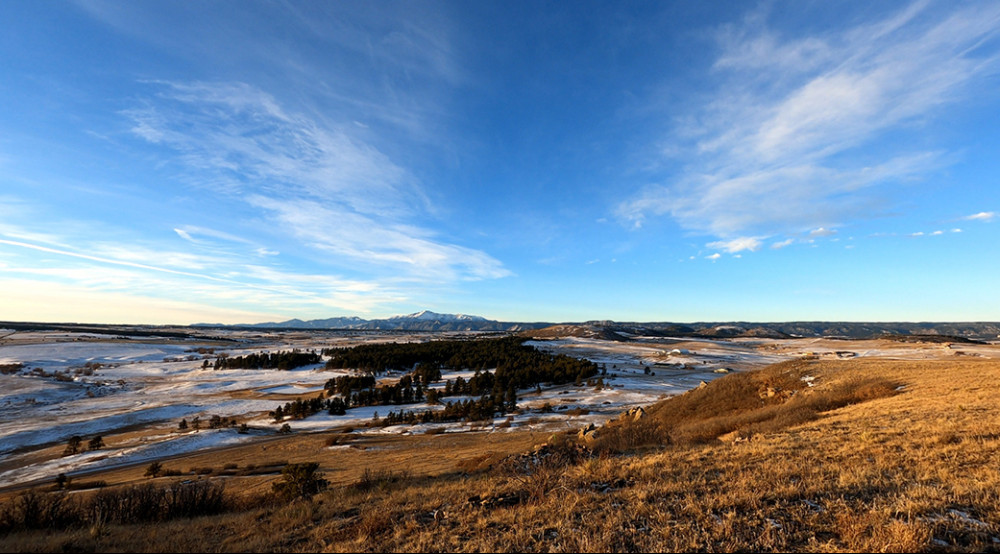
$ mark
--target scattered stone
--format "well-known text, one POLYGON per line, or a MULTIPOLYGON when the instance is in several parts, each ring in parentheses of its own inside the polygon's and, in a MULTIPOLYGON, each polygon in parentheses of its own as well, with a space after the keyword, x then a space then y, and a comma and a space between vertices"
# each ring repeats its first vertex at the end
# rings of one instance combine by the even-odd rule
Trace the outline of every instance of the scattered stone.
POLYGON ((590 483, 589 488, 596 492, 602 493, 602 494, 625 488, 633 484, 623 478, 612 481, 598 481, 590 483))
POLYGON ((533 452, 519 455, 510 455, 499 462, 496 467, 501 471, 505 471, 519 475, 532 475, 539 466, 558 466, 570 464, 592 456, 590 449, 583 445, 577 444, 569 444, 562 446, 553 446, 547 443, 537 446, 533 452))
POLYGON ((507 494, 501 494, 489 496, 484 498, 477 495, 469 498, 467 502, 471 505, 488 509, 492 509, 504 507, 511 507, 522 503, 526 499, 524 495, 519 493, 511 493, 507 494))

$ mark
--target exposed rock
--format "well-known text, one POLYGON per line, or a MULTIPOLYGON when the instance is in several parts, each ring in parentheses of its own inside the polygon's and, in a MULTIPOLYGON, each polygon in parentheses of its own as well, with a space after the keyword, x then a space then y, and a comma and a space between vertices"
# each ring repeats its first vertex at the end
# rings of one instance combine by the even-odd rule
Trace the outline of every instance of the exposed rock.
POLYGON ((645 410, 641 407, 634 407, 621 414, 618 419, 622 421, 638 421, 646 416, 645 410))
POLYGON ((468 504, 489 509, 504 507, 509 507, 517 505, 525 501, 526 497, 520 493, 513 493, 511 494, 501 494, 485 497, 481 497, 478 495, 468 498, 468 504))
POLYGON ((588 443, 592 442, 597 439, 599 430, 592 422, 585 427, 581 428, 577 435, 578 439, 584 442, 588 443))
POLYGON ((747 441, 746 437, 742 435, 740 430, 736 430, 719 436, 717 439, 722 442, 733 443, 737 443, 747 441))
POLYGON ((781 392, 781 388, 772 387, 768 387, 759 393, 760 398, 772 398, 776 396, 781 392))
MULTIPOLYGON (((591 456, 591 452, 588 447, 578 444, 567 444, 560 446, 554 446, 546 443, 536 447, 533 452, 517 455, 511 455, 503 459, 497 465, 498 471, 504 471, 522 475, 532 475, 539 466, 560 466, 572 463, 591 456)), ((597 427, 593 426, 592 433, 596 433, 597 427)))

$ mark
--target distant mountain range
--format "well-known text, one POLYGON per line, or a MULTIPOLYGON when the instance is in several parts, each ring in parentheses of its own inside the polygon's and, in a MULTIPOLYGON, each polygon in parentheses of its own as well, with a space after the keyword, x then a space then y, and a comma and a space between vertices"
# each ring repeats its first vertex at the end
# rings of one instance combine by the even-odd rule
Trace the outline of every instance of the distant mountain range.
POLYGON ((487 331, 525 332, 533 336, 546 337, 565 336, 598 337, 614 340, 629 340, 636 336, 660 336, 718 338, 756 337, 762 338, 818 337, 873 338, 892 336, 910 336, 951 337, 978 340, 995 340, 1000 337, 1000 323, 994 322, 875 322, 788 322, 772 323, 726 322, 675 323, 667 322, 632 323, 603 320, 578 323, 554 324, 550 322, 503 322, 467 314, 446 314, 426 310, 415 313, 371 320, 350 316, 311 320, 290 319, 286 321, 228 326, 212 324, 198 324, 194 326, 259 328, 385 330, 414 331, 487 331))
MULTIPOLYGON (((386 319, 375 319, 369 320, 353 316, 337 317, 304 321, 299 319, 293 319, 281 322, 272 322, 253 324, 237 325, 234 327, 261 328, 322 329, 387 330, 416 331, 503 331, 514 332, 545 327, 551 323, 515 323, 490 320, 480 316, 461 314, 446 314, 426 310, 412 314, 393 316, 386 319)), ((195 326, 209 326, 206 324, 198 324, 195 326)))

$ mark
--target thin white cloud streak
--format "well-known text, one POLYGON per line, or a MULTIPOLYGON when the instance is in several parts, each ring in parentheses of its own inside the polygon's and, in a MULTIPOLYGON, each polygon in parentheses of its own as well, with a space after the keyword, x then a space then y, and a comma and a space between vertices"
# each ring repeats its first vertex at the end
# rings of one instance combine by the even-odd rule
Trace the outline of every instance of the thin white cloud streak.
POLYGON ((726 241, 720 241, 712 242, 706 245, 710 249, 723 250, 729 253, 735 253, 747 250, 752 252, 758 250, 761 245, 761 239, 754 237, 741 237, 726 241))
POLYGON ((258 246, 254 241, 225 232, 203 227, 190 225, 184 225, 174 229, 175 233, 189 241, 194 242, 199 242, 198 236, 203 236, 228 242, 258 246))
MULTIPOLYGON (((414 177, 375 147, 352 136, 350 126, 324 126, 321 122, 285 111, 274 98, 246 84, 160 83, 163 93, 146 107, 124 112, 133 122, 133 131, 138 137, 174 148, 195 181, 258 208, 281 231, 327 253, 337 254, 328 263, 348 267, 383 267, 374 273, 381 276, 387 267, 400 277, 415 279, 480 279, 510 276, 500 262, 482 251, 442 242, 429 229, 412 223, 435 211, 414 177)), ((181 228, 190 238, 192 231, 181 228)))
POLYGON ((197 226, 186 225, 173 229, 176 234, 185 240, 200 247, 225 251, 223 245, 219 245, 216 241, 249 246, 256 255, 262 257, 280 255, 279 251, 270 249, 251 240, 225 232, 197 226))
POLYGON ((251 196, 247 201, 272 213, 272 217, 294 233, 299 239, 327 252, 361 261, 366 264, 387 264, 402 265, 408 268, 413 277, 421 279, 480 279, 505 277, 512 274, 500 262, 480 251, 433 241, 428 238, 429 232, 423 229, 406 225, 386 226, 368 217, 345 210, 335 204, 323 204, 307 200, 281 200, 260 196, 251 196))
POLYGON ((137 263, 133 261, 114 259, 91 255, 83 253, 61 250, 40 245, 2 239, 0 239, 0 244, 5 244, 33 250, 92 261, 107 264, 118 265, 194 278, 211 280, 235 284, 237 284, 229 280, 206 275, 137 263))
POLYGON ((668 150, 683 152, 689 162, 678 177, 668 184, 649 187, 618 206, 617 214, 637 227, 647 216, 670 215, 686 228, 724 238, 750 234, 769 235, 794 232, 872 216, 892 202, 884 184, 915 179, 948 162, 941 152, 891 152, 875 163, 851 160, 852 151, 883 135, 933 117, 942 106, 964 98, 982 78, 996 73, 999 58, 994 46, 984 44, 1000 34, 1000 4, 986 3, 963 6, 942 17, 939 11, 952 8, 948 3, 931 9, 919 1, 880 21, 817 36, 786 39, 765 26, 760 14, 739 27, 724 28, 719 34, 723 50, 714 67, 722 85, 697 113, 686 115, 674 130, 668 150))
MULTIPOLYGON (((291 313, 295 310, 315 313, 317 309, 336 309, 367 313, 387 303, 405 300, 404 296, 371 282, 345 280, 323 275, 302 275, 259 266, 237 264, 232 260, 203 260, 201 264, 218 273, 213 275, 183 271, 126 260, 88 254, 15 241, 0 239, 0 244, 96 263, 107 267, 89 265, 77 266, 52 262, 45 267, 34 261, 29 264, 10 264, 3 273, 29 275, 42 279, 31 288, 33 294, 41 294, 55 284, 71 285, 97 292, 164 298, 176 297, 180 292, 189 299, 199 299, 206 305, 215 305, 223 312, 228 309, 219 303, 236 304, 266 310, 270 313, 291 313), (164 277, 153 277, 150 272, 164 277)), ((243 308, 248 314, 254 310, 243 308)), ((77 306, 67 305, 76 311, 77 306)))
POLYGON ((991 221, 998 215, 994 212, 978 212, 980 213, 970 215, 963 218, 964 220, 977 221, 991 221))
POLYGON ((809 237, 828 237, 836 234, 838 232, 835 230, 829 229, 822 227, 820 227, 809 232, 809 237))

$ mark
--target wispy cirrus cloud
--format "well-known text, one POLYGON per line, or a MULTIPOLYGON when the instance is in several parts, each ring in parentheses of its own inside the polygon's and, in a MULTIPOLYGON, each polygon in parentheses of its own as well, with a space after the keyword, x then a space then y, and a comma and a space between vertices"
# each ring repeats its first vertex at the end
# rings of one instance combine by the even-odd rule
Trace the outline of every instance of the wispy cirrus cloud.
POLYGON ((379 221, 370 216, 352 212, 337 204, 323 203, 309 199, 291 200, 252 195, 248 201, 270 213, 272 218, 294 234, 301 241, 325 252, 352 259, 364 264, 403 266, 408 269, 410 279, 481 279, 505 277, 511 274, 501 263, 489 255, 477 250, 435 241, 431 231, 418 227, 379 221))
MULTIPOLYGON (((139 248, 134 246, 99 243, 86 248, 58 247, 0 238, 0 253, 6 254, 7 264, 2 270, 7 279, 34 279, 34 291, 69 287, 84 292, 88 298, 129 298, 137 306, 148 300, 151 305, 166 306, 161 302, 183 296, 186 302, 203 305, 195 313, 254 314, 255 318, 229 321, 234 323, 258 320, 267 315, 284 314, 290 317, 297 314, 314 314, 318 317, 333 310, 355 313, 367 313, 406 298, 398 291, 376 282, 346 279, 334 275, 306 273, 246 263, 240 255, 210 256, 139 248)), ((18 317, 32 320, 30 312, 18 317)), ((145 314, 151 321, 155 321, 154 314, 145 314)), ((181 322, 192 323, 192 318, 181 322)))
POLYGON ((150 83, 160 91, 143 106, 122 112, 133 123, 131 131, 142 139, 174 149, 191 182, 233 194, 251 192, 290 196, 307 196, 342 204, 357 212, 394 216, 410 214, 414 210, 428 209, 428 202, 412 177, 376 148, 350 136, 348 126, 328 126, 314 119, 285 112, 274 98, 255 87, 242 83, 158 83, 150 83))
POLYGON ((664 183, 650 186, 618 205, 617 215, 639 227, 645 218, 668 215, 689 230, 724 238, 798 233, 872 216, 894 204, 891 184, 914 180, 950 162, 947 151, 895 148, 883 143, 877 151, 859 151, 876 139, 932 120, 942 107, 967 96, 983 79, 996 74, 1000 61, 994 39, 1000 34, 1000 6, 989 3, 957 6, 914 2, 881 20, 800 38, 781 34, 768 26, 766 15, 759 12, 739 25, 721 28, 716 36, 722 50, 712 67, 720 85, 696 112, 677 119, 666 150, 683 153, 686 163, 678 174, 664 183))
MULTIPOLYGON (((484 252, 439 240, 434 231, 419 222, 432 218, 435 210, 414 176, 373 145, 354 136, 354 124, 337 125, 285 110, 274 98, 256 88, 240 83, 155 83, 161 92, 144 106, 123 112, 133 123, 132 132, 142 139, 171 148, 191 181, 253 207, 280 232, 322 252, 335 254, 331 264, 391 268, 397 277, 465 280, 503 277, 510 274, 499 261, 484 252)), ((179 236, 192 239, 192 230, 180 228, 179 236)))

